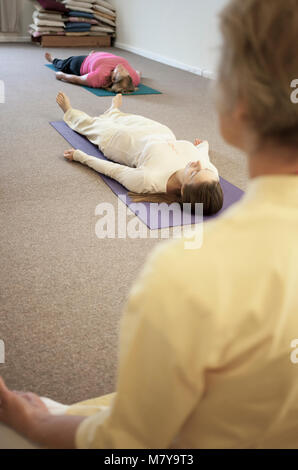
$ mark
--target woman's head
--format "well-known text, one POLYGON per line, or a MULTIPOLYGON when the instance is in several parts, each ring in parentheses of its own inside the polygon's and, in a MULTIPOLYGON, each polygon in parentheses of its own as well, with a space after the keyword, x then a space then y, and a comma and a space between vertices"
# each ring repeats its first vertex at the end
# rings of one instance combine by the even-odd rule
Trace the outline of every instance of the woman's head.
POLYGON ((218 181, 219 179, 217 171, 215 169, 209 168, 204 167, 200 160, 196 161, 192 161, 188 163, 182 172, 180 177, 182 186, 182 192, 184 187, 187 183, 188 185, 192 184, 197 185, 203 182, 210 181, 218 181))
POLYGON ((131 77, 128 72, 122 64, 118 64, 111 74, 111 79, 110 90, 116 93, 130 93, 135 91, 135 88, 131 77))
POLYGON ((196 162, 191 162, 186 166, 184 170, 179 170, 180 175, 179 178, 180 182, 177 191, 164 193, 156 193, 138 194, 130 192, 129 195, 134 202, 142 202, 165 203, 169 204, 177 202, 181 205, 184 203, 191 204, 191 210, 195 212, 196 203, 203 203, 203 215, 212 215, 218 212, 223 207, 223 192, 219 180, 217 172, 203 167, 201 163, 198 161, 196 162))
POLYGON ((242 131, 249 130, 258 142, 273 141, 281 144, 298 146, 298 106, 291 101, 291 82, 298 77, 297 60, 298 26, 298 0, 231 0, 221 14, 221 27, 223 38, 223 44, 221 58, 218 71, 217 90, 217 99, 223 137, 229 142, 243 148, 243 138, 242 131))
POLYGON ((218 175, 214 170, 207 168, 203 168, 201 161, 191 162, 186 166, 182 177, 181 196, 182 203, 191 203, 192 209, 195 209, 195 203, 203 203, 203 211, 204 215, 212 215, 218 212, 223 207, 223 192, 219 180, 218 175))

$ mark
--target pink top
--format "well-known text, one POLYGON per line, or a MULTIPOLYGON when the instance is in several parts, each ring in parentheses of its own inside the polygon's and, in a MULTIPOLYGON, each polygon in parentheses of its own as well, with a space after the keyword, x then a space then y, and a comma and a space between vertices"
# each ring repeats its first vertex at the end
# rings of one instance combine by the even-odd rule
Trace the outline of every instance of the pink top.
POLYGON ((87 82, 88 86, 96 88, 101 88, 105 86, 109 77, 111 73, 115 68, 118 64, 122 64, 130 75, 133 81, 134 86, 138 86, 140 82, 140 78, 139 75, 130 65, 124 58, 105 52, 96 52, 86 57, 81 66, 80 73, 82 75, 88 74, 87 78, 87 82))

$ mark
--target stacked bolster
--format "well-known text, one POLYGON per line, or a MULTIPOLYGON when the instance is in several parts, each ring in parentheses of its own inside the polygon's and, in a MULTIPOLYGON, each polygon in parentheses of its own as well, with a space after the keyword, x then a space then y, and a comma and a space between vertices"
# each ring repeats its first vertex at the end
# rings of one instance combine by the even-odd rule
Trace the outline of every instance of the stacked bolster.
POLYGON ((64 26, 65 28, 64 16, 67 12, 67 10, 63 4, 54 0, 39 0, 34 4, 35 10, 33 13, 33 21, 29 28, 30 35, 34 38, 38 38, 44 35, 64 35, 64 26))
POLYGON ((96 26, 91 27, 91 33, 96 34, 97 31, 99 31, 99 28, 111 28, 113 37, 115 37, 116 33, 116 12, 115 8, 110 5, 109 3, 104 0, 94 0, 93 7, 94 12, 94 16, 97 20, 99 24, 96 26))
POLYGON ((28 29, 33 39, 45 35, 87 36, 108 36, 115 37, 116 33, 116 12, 114 7, 104 0, 37 0, 35 4, 35 10, 33 14, 33 22, 28 29))

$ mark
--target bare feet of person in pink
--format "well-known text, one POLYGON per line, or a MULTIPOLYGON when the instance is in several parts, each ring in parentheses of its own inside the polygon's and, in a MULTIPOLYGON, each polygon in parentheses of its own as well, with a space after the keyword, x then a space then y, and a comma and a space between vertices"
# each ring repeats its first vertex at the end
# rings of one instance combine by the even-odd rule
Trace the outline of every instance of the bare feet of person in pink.
POLYGON ((45 58, 48 62, 52 63, 53 62, 53 58, 51 54, 47 52, 45 54, 45 58))

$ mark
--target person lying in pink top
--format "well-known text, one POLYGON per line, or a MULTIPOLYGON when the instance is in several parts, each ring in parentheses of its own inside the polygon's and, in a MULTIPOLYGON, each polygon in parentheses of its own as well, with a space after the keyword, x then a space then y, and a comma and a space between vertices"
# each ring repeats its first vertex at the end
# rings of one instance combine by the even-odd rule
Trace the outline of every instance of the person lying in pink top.
POLYGON ((116 93, 129 93, 134 92, 136 88, 140 83, 140 73, 132 68, 126 59, 107 52, 96 52, 92 51, 88 56, 72 56, 66 59, 53 58, 49 52, 45 53, 46 60, 54 65, 59 70, 56 74, 56 78, 67 82, 97 88, 103 88, 116 93))

